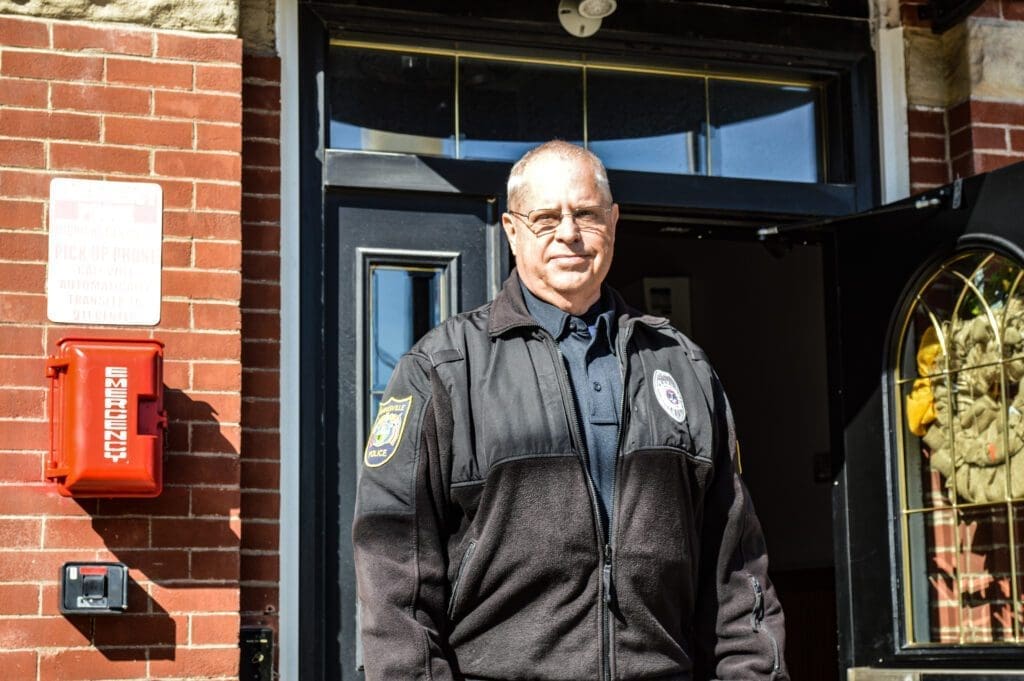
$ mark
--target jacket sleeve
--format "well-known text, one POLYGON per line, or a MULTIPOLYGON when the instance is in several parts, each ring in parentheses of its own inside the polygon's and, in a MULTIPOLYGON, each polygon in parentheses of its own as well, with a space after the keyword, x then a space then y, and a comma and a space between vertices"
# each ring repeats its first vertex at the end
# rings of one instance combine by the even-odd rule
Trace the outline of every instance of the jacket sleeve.
POLYGON ((441 479, 439 447, 450 438, 450 428, 437 413, 446 411, 446 396, 427 357, 409 353, 401 359, 389 383, 362 456, 353 529, 354 560, 360 611, 366 680, 419 679, 448 680, 456 673, 447 643, 446 574, 442 514, 445 487, 441 479))
POLYGON ((700 584, 698 599, 697 663, 700 673, 696 678, 718 679, 722 681, 789 681, 784 659, 784 622, 782 608, 767 574, 768 560, 764 538, 748 492, 735 467, 736 441, 732 413, 718 377, 711 374, 711 404, 715 420, 714 473, 706 491, 701 544, 700 584))

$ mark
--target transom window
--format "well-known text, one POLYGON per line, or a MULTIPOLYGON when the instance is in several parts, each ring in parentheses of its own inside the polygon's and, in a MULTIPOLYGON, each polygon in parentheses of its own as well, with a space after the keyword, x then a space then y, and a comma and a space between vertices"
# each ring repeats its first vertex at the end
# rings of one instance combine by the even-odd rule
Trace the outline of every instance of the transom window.
POLYGON ((918 290, 903 326, 896 379, 900 417, 900 497, 904 567, 904 606, 907 643, 914 645, 1024 644, 1022 591, 1024 522, 1024 424, 1024 289, 1020 264, 993 251, 963 251, 934 270, 918 290))
POLYGON ((331 44, 329 60, 330 148, 409 153, 464 159, 513 161, 534 145, 555 137, 585 145, 599 155, 610 169, 777 180, 811 183, 827 182, 823 137, 824 89, 811 81, 788 81, 563 59, 534 59, 495 54, 338 41, 331 44))

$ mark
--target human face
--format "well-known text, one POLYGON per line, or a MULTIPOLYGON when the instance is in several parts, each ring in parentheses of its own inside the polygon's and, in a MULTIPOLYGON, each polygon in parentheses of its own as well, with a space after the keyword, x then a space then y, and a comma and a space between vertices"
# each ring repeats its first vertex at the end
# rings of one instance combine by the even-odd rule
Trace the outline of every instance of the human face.
MULTIPOLYGON (((582 314, 600 298, 600 287, 610 268, 613 253, 615 229, 618 218, 618 205, 612 204, 606 215, 606 224, 596 229, 583 230, 567 215, 553 232, 537 237, 520 217, 507 213, 502 216, 503 226, 516 260, 516 267, 523 284, 537 297, 569 313, 582 314)), ((548 155, 536 159, 526 167, 523 177, 522 205, 509 207, 519 213, 542 209, 554 209, 563 213, 590 206, 608 206, 608 198, 597 185, 591 166, 585 160, 574 160, 548 155)))

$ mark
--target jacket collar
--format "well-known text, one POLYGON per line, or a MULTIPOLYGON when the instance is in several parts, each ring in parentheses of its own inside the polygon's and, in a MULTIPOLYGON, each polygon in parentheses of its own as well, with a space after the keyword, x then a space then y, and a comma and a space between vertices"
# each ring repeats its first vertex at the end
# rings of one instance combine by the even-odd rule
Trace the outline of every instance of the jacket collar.
MULTIPOLYGON (((493 338, 516 328, 540 328, 540 324, 531 315, 525 302, 517 269, 513 271, 504 283, 493 303, 488 321, 488 334, 493 338)), ((640 323, 653 328, 665 327, 670 323, 664 318, 643 314, 627 305, 619 293, 609 286, 603 287, 610 298, 612 308, 620 330, 632 323, 640 323)))

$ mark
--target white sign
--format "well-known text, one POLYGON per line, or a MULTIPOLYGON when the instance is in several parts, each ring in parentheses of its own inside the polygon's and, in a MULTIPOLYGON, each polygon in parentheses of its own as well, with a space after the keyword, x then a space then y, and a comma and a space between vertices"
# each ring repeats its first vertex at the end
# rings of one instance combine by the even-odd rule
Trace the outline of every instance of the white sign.
POLYGON ((158 184, 55 178, 50 184, 50 207, 49 254, 47 274, 47 312, 49 321, 82 324, 155 325, 160 321, 162 222, 162 190, 158 184))

